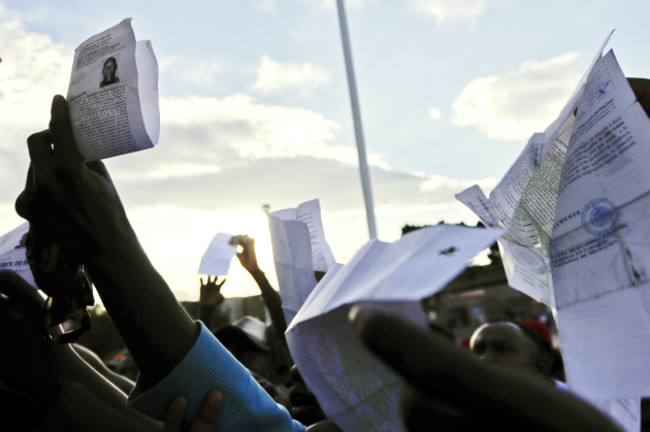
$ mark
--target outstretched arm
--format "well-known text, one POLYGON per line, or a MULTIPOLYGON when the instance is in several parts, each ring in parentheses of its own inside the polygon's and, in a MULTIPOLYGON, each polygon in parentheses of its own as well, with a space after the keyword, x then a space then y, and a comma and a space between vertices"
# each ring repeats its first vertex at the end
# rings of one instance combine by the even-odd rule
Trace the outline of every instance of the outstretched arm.
POLYGON ((525 371, 508 368, 482 361, 442 337, 395 316, 367 309, 353 309, 351 316, 355 330, 368 349, 400 376, 408 385, 400 399, 400 408, 405 424, 411 432, 434 429, 439 431, 468 430, 574 431, 581 430, 609 432, 620 431, 607 416, 572 393, 556 389, 545 380, 525 371))
POLYGON ((231 356, 212 334, 189 317, 144 252, 129 222, 119 197, 102 162, 85 163, 73 138, 67 102, 62 96, 55 96, 52 104, 50 129, 30 136, 28 142, 31 163, 25 189, 16 202, 16 211, 31 223, 36 222, 63 246, 79 254, 91 277, 104 304, 140 370, 138 382, 130 397, 131 404, 153 416, 163 418, 165 405, 181 391, 189 398, 186 419, 196 416, 202 399, 214 388, 224 395, 223 411, 214 430, 245 430, 249 426, 258 431, 263 423, 267 431, 302 430, 303 426, 291 419, 286 410, 279 407, 254 381, 247 370, 231 356))
POLYGON ((57 95, 52 102, 50 129, 30 136, 28 142, 31 165, 25 189, 18 199, 16 205, 17 212, 32 223, 36 222, 59 234, 54 237, 82 256, 99 294, 140 369, 145 385, 151 385, 166 376, 190 349, 198 334, 197 328, 178 302, 163 279, 154 268, 142 248, 128 220, 120 199, 102 162, 85 163, 73 139, 67 104, 63 97, 57 95))
POLYGON ((242 266, 249 272, 256 282, 260 289, 263 298, 270 315, 272 323, 278 334, 283 335, 286 330, 287 326, 282 307, 281 298, 277 291, 273 289, 266 277, 259 267, 256 256, 255 247, 255 240, 247 235, 239 235, 231 237, 230 244, 241 246, 243 250, 237 256, 242 266))

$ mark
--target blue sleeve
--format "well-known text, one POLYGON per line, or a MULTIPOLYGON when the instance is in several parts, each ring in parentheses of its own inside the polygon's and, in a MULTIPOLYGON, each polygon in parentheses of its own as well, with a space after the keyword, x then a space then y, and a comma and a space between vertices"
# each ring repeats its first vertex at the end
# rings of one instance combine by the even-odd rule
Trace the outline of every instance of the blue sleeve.
POLYGON ((216 389, 223 394, 223 404, 214 431, 235 432, 239 431, 246 432, 259 430, 274 432, 302 431, 306 427, 291 418, 286 408, 276 403, 257 383, 246 368, 237 361, 203 324, 199 322, 201 327, 199 337, 184 359, 173 369, 171 373, 152 388, 143 392, 139 380, 128 398, 128 405, 154 418, 164 418, 164 412, 168 403, 175 395, 184 394, 189 400, 185 418, 189 422, 195 418, 203 400, 210 391, 216 389))

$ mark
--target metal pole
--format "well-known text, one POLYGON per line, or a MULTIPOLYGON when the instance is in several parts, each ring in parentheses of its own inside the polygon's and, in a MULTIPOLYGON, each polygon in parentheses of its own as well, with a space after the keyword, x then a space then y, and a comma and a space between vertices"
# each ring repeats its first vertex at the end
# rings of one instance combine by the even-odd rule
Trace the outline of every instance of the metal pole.
POLYGON ((372 193, 366 154, 359 106, 351 52, 344 5, 343 0, 337 0, 337 5, 341 35, 351 104, 359 162, 359 167, 367 219, 369 235, 371 239, 377 238, 372 193))

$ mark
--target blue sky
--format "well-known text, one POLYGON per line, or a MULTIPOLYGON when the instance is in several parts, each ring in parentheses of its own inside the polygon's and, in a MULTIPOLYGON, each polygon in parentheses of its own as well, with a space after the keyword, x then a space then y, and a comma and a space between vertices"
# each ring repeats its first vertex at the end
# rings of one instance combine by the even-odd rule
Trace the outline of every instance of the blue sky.
MULTIPOLYGON (((261 265, 271 272, 268 232, 261 206, 268 203, 272 209, 291 207, 313 198, 320 198, 327 237, 338 260, 346 261, 367 239, 344 65, 334 0, 281 0, 110 2, 0 0, 0 121, 5 138, 0 143, 0 231, 6 232, 21 222, 13 213, 13 200, 22 187, 27 166, 26 136, 47 126, 49 103, 54 93, 66 93, 74 47, 87 38, 131 16, 137 39, 151 39, 160 65, 161 140, 155 149, 106 161, 146 251, 180 297, 195 298, 199 259, 216 231, 256 235, 261 265)), ((606 35, 615 28, 612 46, 626 75, 650 77, 648 2, 471 0, 347 0, 347 11, 380 239, 394 241, 402 225, 476 220, 452 195, 477 181, 488 191, 506 171, 533 132, 542 131, 555 118, 606 35)), ((226 285, 229 295, 255 293, 251 281, 236 271, 226 285)))

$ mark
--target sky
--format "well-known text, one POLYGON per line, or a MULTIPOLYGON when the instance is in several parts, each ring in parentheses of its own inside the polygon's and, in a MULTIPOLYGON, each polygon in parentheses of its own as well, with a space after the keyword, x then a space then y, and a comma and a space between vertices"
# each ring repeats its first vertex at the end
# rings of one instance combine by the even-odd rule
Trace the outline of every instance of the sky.
MULTIPOLYGON (((198 262, 216 232, 255 236, 260 266, 274 279, 265 203, 272 211, 295 206, 310 199, 320 199, 326 237, 338 261, 346 262, 368 239, 350 105, 335 0, 142 1, 0 0, 0 182, 0 234, 22 223, 12 205, 23 186, 28 164, 26 136, 47 127, 52 95, 66 94, 75 46, 130 16, 137 40, 151 39, 160 69, 161 136, 156 148, 105 160, 144 249, 180 299, 198 299, 198 262)), ((645 41, 650 41, 650 1, 588 0, 534 2, 517 0, 347 0, 346 7, 379 239, 396 241, 404 224, 475 223, 477 219, 454 198, 454 194, 478 182, 488 192, 502 177, 533 133, 543 131, 559 113, 606 36, 616 30, 610 43, 626 76, 650 77, 650 62, 645 41)), ((224 291, 226 297, 257 294, 254 283, 234 260, 224 291)))

